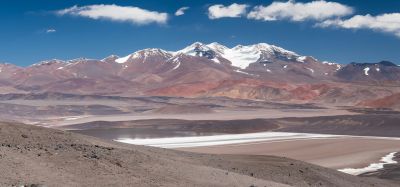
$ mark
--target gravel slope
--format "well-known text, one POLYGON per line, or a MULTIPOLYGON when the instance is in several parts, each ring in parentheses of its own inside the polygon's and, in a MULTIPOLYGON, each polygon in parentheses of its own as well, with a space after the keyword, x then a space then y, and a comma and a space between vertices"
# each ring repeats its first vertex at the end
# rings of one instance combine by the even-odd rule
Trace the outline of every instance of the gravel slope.
POLYGON ((66 186, 278 186, 395 186, 387 181, 356 177, 306 163, 285 158, 266 156, 217 155, 197 154, 149 147, 129 145, 108 141, 63 131, 19 124, 0 123, 0 169, 0 186, 25 185, 66 186))

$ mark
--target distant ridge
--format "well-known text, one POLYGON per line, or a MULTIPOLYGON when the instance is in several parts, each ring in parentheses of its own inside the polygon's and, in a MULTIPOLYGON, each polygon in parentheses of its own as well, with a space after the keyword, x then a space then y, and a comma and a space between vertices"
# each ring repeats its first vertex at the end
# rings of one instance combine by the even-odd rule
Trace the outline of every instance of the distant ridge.
POLYGON ((55 59, 41 62, 27 67, 20 67, 10 64, 0 64, 0 94, 11 93, 43 93, 52 92, 72 94, 114 95, 123 96, 143 96, 153 95, 158 96, 209 97, 220 96, 237 98, 299 103, 325 103, 345 105, 354 105, 363 101, 383 98, 399 92, 400 80, 400 68, 394 62, 384 61, 376 63, 351 63, 346 65, 323 61, 272 45, 264 43, 249 45, 240 45, 230 48, 216 42, 206 44, 196 42, 177 51, 170 51, 154 48, 139 50, 123 57, 112 55, 100 60, 83 58, 64 61, 55 59))

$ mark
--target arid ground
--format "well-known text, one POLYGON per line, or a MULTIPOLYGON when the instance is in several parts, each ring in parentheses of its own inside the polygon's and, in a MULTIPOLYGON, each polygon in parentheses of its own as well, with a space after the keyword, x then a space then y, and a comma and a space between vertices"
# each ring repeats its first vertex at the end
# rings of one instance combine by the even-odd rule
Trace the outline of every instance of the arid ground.
POLYGON ((311 164, 282 157, 268 156, 220 155, 198 154, 150 147, 130 145, 52 129, 17 124, 1 123, 0 128, 0 166, 3 170, 0 174, 0 186, 18 186, 22 185, 31 186, 131 186, 246 186, 358 186, 397 186, 395 182, 371 178, 361 178, 311 164))
MULTIPOLYGON (((382 169, 373 173, 364 173, 362 178, 342 173, 334 170, 346 168, 362 168, 379 161, 383 156, 400 150, 399 125, 400 116, 398 111, 386 109, 373 109, 313 104, 293 104, 223 98, 136 97, 98 96, 85 96, 57 94, 32 94, 0 97, 1 118, 9 123, 20 123, 55 128, 62 131, 17 125, 13 127, 4 124, 1 132, 6 133, 3 145, 3 160, 8 159, 4 167, 16 172, 15 164, 21 161, 25 170, 16 174, 7 174, 4 184, 21 184, 26 183, 55 185, 61 182, 68 184, 121 184, 125 185, 144 184, 157 186, 162 183, 171 186, 190 184, 197 184, 203 186, 215 185, 258 186, 290 185, 303 186, 313 185, 334 186, 352 186, 393 183, 399 183, 397 164, 387 165, 382 169), (309 138, 254 141, 213 146, 185 147, 168 150, 118 143, 111 140, 126 139, 149 139, 183 137, 197 137, 227 135, 242 135, 261 132, 310 133, 323 136, 340 135, 334 138, 309 138), (304 162, 310 163, 302 169, 290 169, 281 164, 288 162, 304 162), (305 174, 309 169, 314 167, 329 173, 314 172, 309 176, 305 174), (40 177, 38 170, 42 170, 58 180, 40 177), (179 172, 170 170, 177 167, 176 162, 189 164, 180 166, 179 172), (20 175, 32 176, 25 181, 17 180, 20 175), (198 168, 184 174, 180 173, 192 168, 194 163, 198 168), (94 181, 95 175, 104 176, 104 180, 94 181), (99 171, 95 174, 84 173, 94 168, 99 171), (131 155, 142 155, 139 160, 132 160, 131 155), (148 165, 146 157, 155 162, 155 165, 148 165), (21 137, 21 132, 28 132, 28 138, 21 137), (290 171, 299 171, 299 178, 290 171), (337 175, 346 179, 330 178, 337 175), (390 181, 384 182, 375 178, 382 178, 390 181), (120 178, 120 182, 108 178, 120 178), (232 172, 232 182, 228 177, 232 172), (160 173, 163 169, 169 174, 160 173), (140 163, 146 165, 139 169, 140 163), (81 166, 72 168, 71 164, 81 166), (195 175, 202 176, 200 181, 195 175), (77 168, 82 172, 76 174, 77 168), (133 180, 122 180, 126 177, 133 180), (74 133, 89 135, 83 136, 74 133)), ((287 166, 294 167, 291 163, 287 166)))

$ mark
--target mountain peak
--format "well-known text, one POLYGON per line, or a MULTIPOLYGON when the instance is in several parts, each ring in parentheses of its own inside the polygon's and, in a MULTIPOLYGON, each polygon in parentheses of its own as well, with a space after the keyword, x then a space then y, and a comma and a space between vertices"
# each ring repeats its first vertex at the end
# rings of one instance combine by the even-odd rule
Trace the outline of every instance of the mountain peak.
POLYGON ((379 64, 385 66, 399 66, 393 63, 394 62, 387 61, 382 61, 377 64, 379 64))
POLYGON ((187 50, 192 49, 197 47, 201 47, 206 45, 201 42, 195 42, 190 45, 184 48, 183 51, 185 49, 189 49, 187 50))
POLYGON ((114 61, 121 57, 117 56, 118 55, 111 55, 107 57, 101 60, 101 61, 106 62, 110 62, 108 63, 112 62, 116 62, 114 61))
POLYGON ((111 55, 105 58, 119 58, 119 56, 117 55, 111 54, 113 55, 111 55))
POLYGON ((224 58, 231 62, 232 66, 234 66, 243 69, 247 68, 250 64, 262 61, 268 61, 272 59, 291 60, 295 60, 299 55, 295 53, 276 46, 265 43, 258 43, 258 44, 243 46, 245 45, 238 45, 232 48, 229 48, 219 43, 215 42, 205 45, 200 42, 196 42, 183 49, 176 52, 175 55, 181 53, 192 56, 206 57, 209 59, 216 59, 220 57, 224 58))
POLYGON ((396 67, 397 65, 392 62, 388 61, 381 61, 377 63, 363 63, 351 62, 350 64, 354 66, 359 66, 363 67, 372 66, 380 65, 385 66, 392 66, 396 67))
POLYGON ((95 59, 86 58, 82 57, 79 58, 73 59, 72 60, 68 60, 67 63, 74 63, 76 64, 81 63, 85 63, 91 61, 99 61, 95 59))
POLYGON ((161 49, 157 48, 149 48, 141 50, 140 50, 133 53, 124 57, 119 58, 115 60, 115 62, 120 63, 125 63, 133 59, 141 59, 142 63, 143 62, 149 57, 161 56, 162 57, 168 58, 172 57, 172 55, 171 53, 161 49))
POLYGON ((157 48, 149 48, 141 50, 140 50, 132 54, 131 58, 146 58, 150 56, 166 56, 171 57, 172 55, 168 52, 164 50, 157 48))
POLYGON ((31 65, 31 67, 36 66, 49 65, 56 64, 65 63, 65 61, 57 59, 50 59, 52 60, 48 60, 42 61, 38 63, 31 65))
POLYGON ((229 48, 219 43, 215 42, 209 44, 207 44, 207 48, 208 47, 214 50, 219 53, 224 53, 225 50, 229 49, 229 48))
POLYGON ((265 43, 258 43, 253 45, 251 45, 259 48, 271 48, 272 46, 272 45, 265 43))
POLYGON ((184 54, 192 56, 203 56, 203 52, 204 53, 208 51, 212 51, 212 49, 206 45, 200 42, 196 42, 188 46, 183 49, 176 52, 175 54, 183 53, 184 54))
POLYGON ((219 46, 223 46, 223 45, 217 42, 213 42, 208 44, 209 45, 214 45, 219 46))
POLYGON ((229 48, 217 42, 213 42, 206 45, 209 47, 222 48, 229 48))
POLYGON ((194 42, 192 45, 191 43, 191 46, 204 45, 202 42, 196 41, 198 42, 194 42))

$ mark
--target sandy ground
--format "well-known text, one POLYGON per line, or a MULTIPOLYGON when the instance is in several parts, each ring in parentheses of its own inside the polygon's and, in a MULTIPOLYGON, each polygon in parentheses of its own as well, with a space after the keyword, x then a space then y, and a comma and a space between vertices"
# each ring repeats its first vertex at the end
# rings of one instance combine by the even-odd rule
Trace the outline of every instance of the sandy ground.
POLYGON ((222 110, 217 111, 213 113, 197 114, 186 114, 182 115, 178 114, 149 114, 131 115, 127 114, 119 115, 97 116, 84 116, 80 118, 71 118, 67 120, 64 118, 47 124, 48 127, 65 126, 71 125, 91 122, 96 121, 123 121, 138 120, 161 119, 170 119, 193 120, 233 120, 254 119, 258 118, 269 119, 289 117, 305 117, 328 116, 349 115, 357 113, 350 112, 346 110, 332 109, 260 109, 258 110, 240 110, 236 111, 222 110))
POLYGON ((299 160, 335 169, 348 168, 346 167, 358 168, 365 167, 391 152, 399 151, 400 147, 400 141, 398 140, 372 139, 364 138, 340 138, 336 139, 301 140, 274 141, 254 142, 250 143, 226 145, 220 146, 197 147, 189 148, 178 148, 181 150, 203 153, 224 154, 239 154, 262 155, 271 155, 282 156, 299 160))

